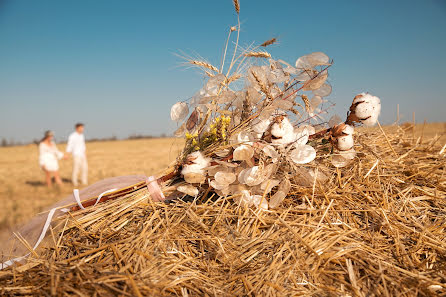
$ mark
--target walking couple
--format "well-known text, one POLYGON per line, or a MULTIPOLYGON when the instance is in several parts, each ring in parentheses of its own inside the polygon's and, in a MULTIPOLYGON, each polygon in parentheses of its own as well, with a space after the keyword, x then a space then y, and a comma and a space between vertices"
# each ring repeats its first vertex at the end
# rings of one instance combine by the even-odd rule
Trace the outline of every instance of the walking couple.
POLYGON ((52 178, 54 177, 56 184, 61 185, 62 181, 59 174, 59 167, 58 160, 67 159, 71 155, 73 158, 72 182, 74 187, 78 187, 78 177, 80 173, 80 178, 83 185, 87 185, 88 181, 88 165, 86 155, 86 148, 84 134, 84 124, 80 123, 75 125, 75 131, 69 135, 66 149, 66 153, 62 153, 56 146, 54 139, 54 133, 51 131, 46 131, 44 137, 40 142, 39 147, 39 165, 45 173, 47 186, 52 187, 52 178))

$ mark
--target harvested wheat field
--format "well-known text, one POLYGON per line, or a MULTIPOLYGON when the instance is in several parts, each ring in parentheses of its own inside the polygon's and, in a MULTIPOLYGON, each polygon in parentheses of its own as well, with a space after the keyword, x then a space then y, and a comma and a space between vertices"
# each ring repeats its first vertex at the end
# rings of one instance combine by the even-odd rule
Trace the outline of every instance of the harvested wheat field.
MULTIPOLYGON (((287 296, 294 295, 317 296, 446 296, 446 203, 445 132, 443 124, 420 126, 414 134, 410 124, 379 129, 364 129, 356 140, 357 161, 343 168, 336 168, 322 155, 323 168, 330 179, 323 183, 316 181, 309 187, 293 186, 292 191, 278 208, 271 210, 255 209, 232 204, 232 199, 214 196, 210 190, 199 200, 185 198, 168 202, 152 202, 145 187, 123 197, 100 204, 96 207, 70 213, 58 219, 45 245, 33 252, 23 265, 14 266, 0 272, 2 295, 148 296, 233 296, 238 295, 287 296)), ((163 184, 165 191, 169 191, 168 184, 163 184)))
MULTIPOLYGON (((2 206, 0 213, 0 239, 4 240, 11 235, 15 227, 27 221, 63 197, 72 193, 73 187, 71 180, 72 160, 61 160, 60 165, 60 173, 64 183, 61 188, 55 186, 51 189, 46 188, 43 170, 39 169, 38 154, 38 147, 33 144, 23 146, 0 148, 0 199, 2 206)), ((131 174, 155 174, 166 168, 177 156, 183 145, 183 141, 178 139, 160 138, 162 139, 151 139, 91 142, 87 144, 89 168, 89 184, 94 183, 103 179, 116 176, 131 174)), ((60 144, 58 148, 64 152, 65 145, 60 144)))

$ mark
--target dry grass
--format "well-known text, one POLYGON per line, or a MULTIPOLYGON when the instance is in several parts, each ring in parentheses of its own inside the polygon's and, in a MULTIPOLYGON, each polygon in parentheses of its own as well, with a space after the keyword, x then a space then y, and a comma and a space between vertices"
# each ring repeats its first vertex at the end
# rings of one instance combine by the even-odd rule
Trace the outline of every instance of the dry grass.
POLYGON ((444 124, 426 126, 422 135, 420 126, 413 134, 410 126, 384 127, 385 134, 379 129, 369 129, 357 137, 358 162, 340 170, 330 169, 330 179, 324 184, 317 183, 310 187, 295 187, 281 208, 273 211, 263 211, 241 208, 224 198, 188 202, 178 201, 168 204, 151 202, 146 190, 78 212, 59 220, 59 225, 50 236, 53 242, 30 258, 27 264, 0 273, 0 283, 6 295, 28 294, 41 295, 53 295, 74 294, 84 296, 205 295, 220 296, 249 295, 276 296, 287 295, 328 296, 427 296, 446 293, 446 178, 445 155, 438 154, 446 141, 444 124), (432 136, 443 133, 441 138, 432 136))
MULTIPOLYGON (((0 200, 2 204, 0 211, 0 241, 11 235, 11 228, 26 221, 52 204, 72 192, 71 176, 72 160, 60 161, 60 173, 65 182, 62 188, 47 189, 44 183, 44 175, 38 165, 38 147, 33 145, 14 147, 0 148, 0 200)), ((133 140, 106 142, 99 142, 87 143, 89 167, 89 184, 109 177, 134 174, 154 174, 166 168, 170 163, 174 161, 183 144, 182 140, 174 139, 151 139, 147 140, 133 140)), ((63 151, 66 146, 58 145, 59 149, 63 151)))

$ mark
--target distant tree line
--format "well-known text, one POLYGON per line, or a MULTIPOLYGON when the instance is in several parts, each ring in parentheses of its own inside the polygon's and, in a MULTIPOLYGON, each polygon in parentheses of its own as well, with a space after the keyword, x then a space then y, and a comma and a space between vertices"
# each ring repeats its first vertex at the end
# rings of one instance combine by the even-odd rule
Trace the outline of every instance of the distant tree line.
MULTIPOLYGON (((29 143, 25 143, 13 140, 14 139, 7 140, 6 138, 2 138, 2 139, 0 143, 0 147, 4 147, 17 146, 23 145, 29 143)), ((35 140, 34 139, 31 143, 35 142, 35 140)))
MULTIPOLYGON (((29 142, 24 142, 16 141, 12 139, 8 140, 6 138, 2 138, 1 142, 0 143, 0 147, 4 147, 17 146, 31 144, 39 144, 40 140, 35 139, 29 142)), ((149 135, 137 134, 132 134, 126 138, 122 139, 125 140, 148 139, 159 138, 163 138, 170 137, 170 136, 163 133, 164 134, 162 134, 158 136, 149 135)), ((87 142, 111 141, 115 141, 120 140, 115 136, 110 136, 112 137, 96 138, 90 138, 85 141, 87 142)), ((63 142, 56 142, 59 143, 65 143, 65 141, 63 142)))

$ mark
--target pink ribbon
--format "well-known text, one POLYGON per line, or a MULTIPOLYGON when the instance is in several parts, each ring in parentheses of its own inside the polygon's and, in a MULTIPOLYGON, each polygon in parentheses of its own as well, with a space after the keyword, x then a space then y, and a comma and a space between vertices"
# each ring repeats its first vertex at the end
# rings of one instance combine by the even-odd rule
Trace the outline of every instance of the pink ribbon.
POLYGON ((165 200, 165 197, 161 190, 161 189, 156 178, 157 177, 151 176, 147 178, 146 182, 147 188, 152 198, 152 200, 156 202, 165 200))

